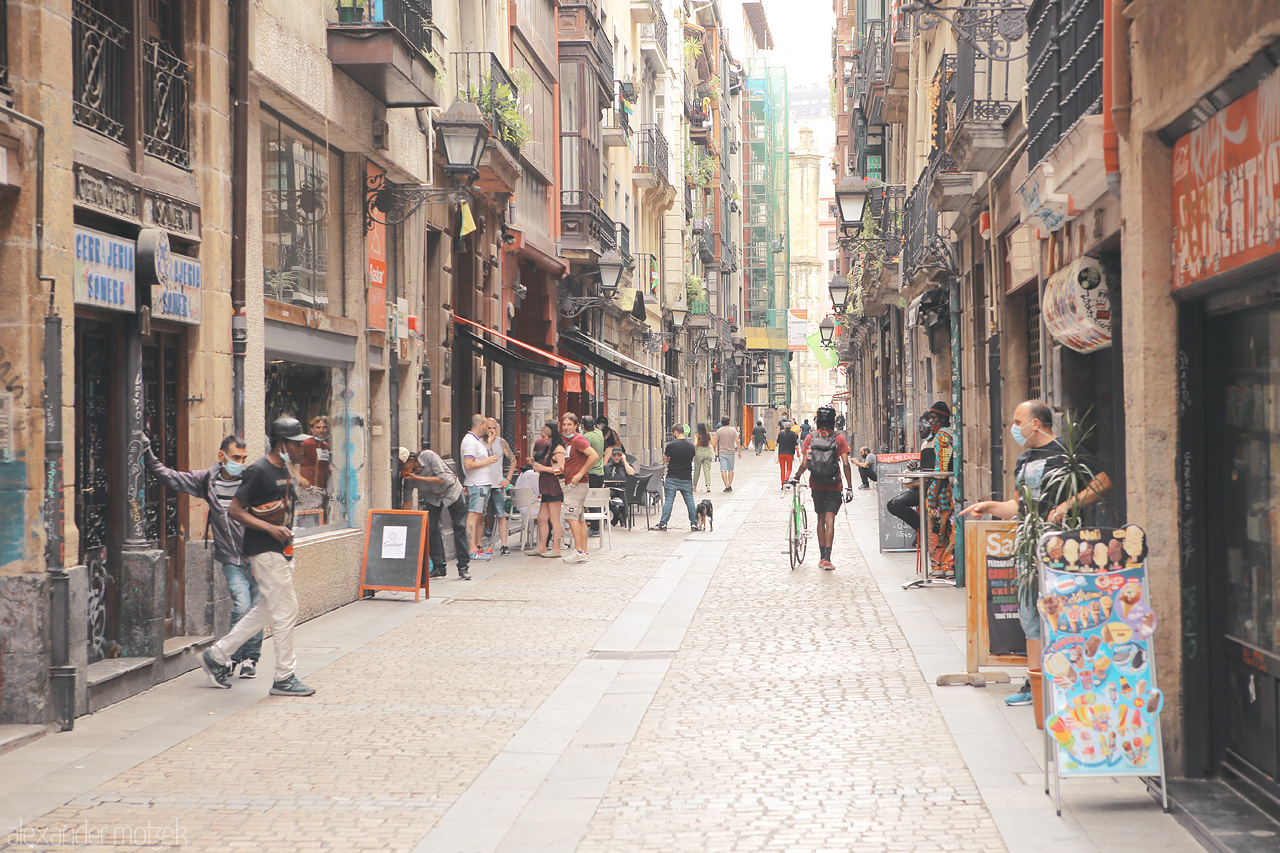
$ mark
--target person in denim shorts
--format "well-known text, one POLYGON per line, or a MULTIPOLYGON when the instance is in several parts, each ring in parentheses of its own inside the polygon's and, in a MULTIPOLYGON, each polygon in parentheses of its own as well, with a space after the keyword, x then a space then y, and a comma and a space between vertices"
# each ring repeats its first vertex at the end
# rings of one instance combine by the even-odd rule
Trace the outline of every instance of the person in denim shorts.
POLYGON ((471 560, 488 560, 491 556, 483 550, 484 518, 487 508, 493 483, 492 476, 492 467, 500 458, 493 455, 488 442, 488 433, 485 416, 478 413, 472 416, 471 429, 463 439, 461 449, 468 510, 468 527, 470 534, 471 560))

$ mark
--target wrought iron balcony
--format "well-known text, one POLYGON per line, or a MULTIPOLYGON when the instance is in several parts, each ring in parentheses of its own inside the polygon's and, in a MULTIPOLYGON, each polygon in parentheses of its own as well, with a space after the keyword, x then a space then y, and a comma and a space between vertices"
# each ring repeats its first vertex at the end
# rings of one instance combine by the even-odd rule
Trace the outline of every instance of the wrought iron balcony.
POLYGON ((603 28, 598 26, 595 30, 593 40, 593 45, 599 59, 604 76, 609 80, 614 80, 614 48, 613 43, 603 28))
POLYGON ((450 71, 456 83, 456 98, 477 105, 490 124, 491 138, 500 142, 513 157, 519 157, 519 145, 515 135, 517 131, 514 122, 527 120, 519 112, 519 91, 497 56, 491 52, 452 52, 450 56, 450 71))
POLYGON ((615 246, 616 232, 614 222, 604 211, 598 198, 585 191, 561 191, 561 219, 563 244, 566 249, 592 252, 599 256, 615 246))
POLYGON ((1027 80, 1028 102, 1029 165, 1034 167, 1083 116, 1098 112, 1101 108, 1103 71, 1102 48, 1102 0, 1034 0, 1027 14, 1029 47, 1027 80))
POLYGON ((670 185, 668 173, 669 153, 668 144, 665 136, 656 124, 646 124, 641 126, 639 133, 639 145, 635 162, 635 183, 651 186, 656 186, 661 183, 670 185))
POLYGON ((664 12, 658 7, 653 22, 641 25, 641 49, 644 54, 656 54, 649 59, 660 69, 665 69, 668 61, 668 23, 664 12))
POLYGON ((437 70, 432 63, 432 10, 430 0, 382 0, 367 5, 368 15, 363 21, 331 23, 328 28, 328 54, 332 62, 389 107, 438 106, 435 88, 437 70))
POLYGON ((125 141, 126 102, 131 83, 127 59, 127 29, 83 0, 73 0, 72 9, 73 98, 73 122, 115 141, 125 141))
POLYGON ((629 269, 632 265, 630 230, 628 226, 621 222, 615 222, 615 244, 623 261, 625 266, 629 269))
POLYGON ((996 61, 980 56, 971 44, 962 40, 958 48, 956 72, 952 78, 951 90, 955 105, 953 130, 948 141, 948 150, 960 168, 971 171, 989 171, 996 166, 1006 150, 1003 122, 1011 114, 1020 97, 1019 83, 1021 75, 1014 76, 1010 63, 996 61))
POLYGON ((626 147, 631 136, 630 115, 630 109, 624 104, 621 94, 615 94, 612 105, 606 110, 602 127, 602 143, 605 148, 626 147))
POLYGON ((189 169, 189 93, 190 67, 180 59, 167 52, 158 43, 150 42, 144 46, 145 117, 144 144, 146 153, 184 169, 189 169))
POLYGON ((7 49, 7 14, 4 1, 0 0, 0 93, 12 95, 12 87, 9 79, 7 49))

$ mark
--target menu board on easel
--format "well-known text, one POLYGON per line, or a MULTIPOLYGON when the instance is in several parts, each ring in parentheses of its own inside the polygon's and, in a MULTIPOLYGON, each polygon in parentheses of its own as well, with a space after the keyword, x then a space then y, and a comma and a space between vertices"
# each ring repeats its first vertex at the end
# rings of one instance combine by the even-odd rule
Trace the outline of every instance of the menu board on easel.
POLYGON ((965 540, 967 623, 967 672, 977 672, 979 667, 991 664, 1007 664, 1026 665, 1026 638, 1019 617, 1016 562, 1014 555, 1014 538, 1018 524, 1007 521, 970 521, 964 526, 965 540))
POLYGON ((1164 775, 1159 714, 1164 700, 1157 686, 1152 638, 1156 629, 1156 614, 1150 606, 1145 532, 1137 525, 1129 525, 1118 528, 1087 528, 1046 534, 1039 543, 1040 595, 1038 606, 1043 632, 1042 665, 1047 702, 1044 728, 1047 748, 1056 779, 1073 776, 1159 776, 1164 790, 1164 775))

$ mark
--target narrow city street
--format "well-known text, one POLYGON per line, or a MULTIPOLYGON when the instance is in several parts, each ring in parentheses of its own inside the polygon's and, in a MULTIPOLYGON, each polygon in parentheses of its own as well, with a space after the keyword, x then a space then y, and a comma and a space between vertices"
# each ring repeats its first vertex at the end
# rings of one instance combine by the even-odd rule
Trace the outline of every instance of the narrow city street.
POLYGON ((1014 685, 934 688, 936 673, 963 670, 963 591, 940 589, 903 591, 900 583, 913 569, 913 556, 875 551, 874 492, 859 491, 838 522, 834 573, 818 570, 816 541, 801 569, 790 572, 784 551, 785 507, 772 457, 746 454, 732 495, 714 489, 715 532, 688 533, 678 510, 670 532, 614 531, 611 549, 594 539, 592 560, 582 566, 521 556, 472 565, 474 582, 438 581, 428 602, 386 592, 310 621, 297 631, 302 676, 319 691, 310 699, 266 697, 270 679, 236 680, 231 691, 214 690, 197 670, 0 756, 0 850, 129 850, 181 845, 201 850, 576 851, 787 851, 1200 850, 1134 779, 1066 783, 1062 818, 1043 794, 1038 736, 1028 708, 1003 707, 1014 685))

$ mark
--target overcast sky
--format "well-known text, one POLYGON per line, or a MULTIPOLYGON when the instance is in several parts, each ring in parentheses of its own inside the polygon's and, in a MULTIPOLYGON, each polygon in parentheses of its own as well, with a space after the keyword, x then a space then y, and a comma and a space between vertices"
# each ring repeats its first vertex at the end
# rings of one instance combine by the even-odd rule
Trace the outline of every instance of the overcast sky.
POLYGON ((764 0, 764 6, 778 57, 786 65, 789 87, 800 85, 817 85, 826 89, 831 70, 830 45, 834 22, 831 0, 764 0))

